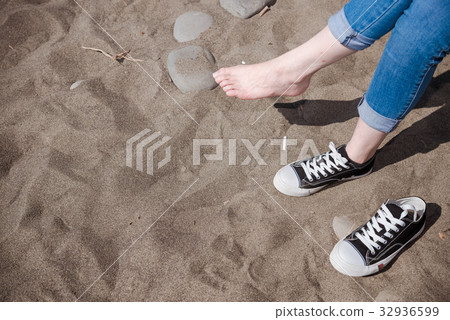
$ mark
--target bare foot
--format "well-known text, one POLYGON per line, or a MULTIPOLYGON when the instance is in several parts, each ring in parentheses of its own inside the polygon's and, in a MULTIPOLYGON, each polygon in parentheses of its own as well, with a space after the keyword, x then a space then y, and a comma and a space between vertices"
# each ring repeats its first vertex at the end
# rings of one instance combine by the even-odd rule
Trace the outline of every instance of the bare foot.
POLYGON ((215 81, 221 86, 228 96, 235 97, 242 99, 255 99, 276 96, 296 96, 301 94, 308 88, 312 75, 320 69, 335 62, 344 57, 355 52, 342 45, 336 40, 327 27, 325 28, 304 44, 276 58, 263 63, 251 65, 242 65, 226 68, 222 68, 213 74, 215 81))
POLYGON ((237 97, 241 99, 256 99, 277 96, 296 96, 302 94, 308 87, 312 75, 302 75, 297 71, 286 69, 281 62, 280 57, 273 60, 258 64, 250 65, 242 65, 226 68, 222 68, 213 74, 216 81, 223 89, 228 96, 233 97, 237 97))

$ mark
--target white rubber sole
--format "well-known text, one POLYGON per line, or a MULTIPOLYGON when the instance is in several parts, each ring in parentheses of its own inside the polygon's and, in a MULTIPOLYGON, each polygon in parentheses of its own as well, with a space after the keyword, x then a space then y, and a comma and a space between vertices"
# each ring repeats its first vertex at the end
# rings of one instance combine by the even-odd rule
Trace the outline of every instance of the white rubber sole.
MULTIPOLYGON (((283 182, 280 178, 277 173, 274 177, 273 182, 274 185, 277 190, 282 193, 289 196, 293 196, 297 197, 308 196, 319 191, 329 185, 329 184, 315 188, 301 189, 303 188, 289 186, 284 183, 283 182)), ((353 180, 369 175, 372 171, 372 168, 368 173, 355 177, 346 178, 341 180, 335 182, 353 180)))
MULTIPOLYGON (((389 264, 402 249, 412 241, 422 234, 425 227, 425 223, 422 228, 407 242, 400 248, 388 257, 380 261, 375 264, 367 266, 359 266, 347 263, 346 261, 341 258, 338 252, 338 248, 340 244, 344 239, 340 240, 335 246, 332 251, 330 255, 330 261, 334 268, 341 273, 349 276, 356 277, 366 276, 374 274, 378 272, 389 264)), ((417 197, 407 197, 393 202, 399 205, 408 203, 414 205, 417 211, 421 211, 421 215, 425 210, 426 205, 423 200, 417 197)))

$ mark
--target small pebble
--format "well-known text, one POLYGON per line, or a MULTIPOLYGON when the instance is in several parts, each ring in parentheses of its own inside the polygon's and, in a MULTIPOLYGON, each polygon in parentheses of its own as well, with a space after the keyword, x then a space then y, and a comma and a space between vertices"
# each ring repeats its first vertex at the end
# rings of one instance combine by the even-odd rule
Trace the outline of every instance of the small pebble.
POLYGON ((81 83, 85 81, 86 80, 80 80, 78 81, 77 81, 70 86, 70 90, 72 90, 78 87, 81 83))

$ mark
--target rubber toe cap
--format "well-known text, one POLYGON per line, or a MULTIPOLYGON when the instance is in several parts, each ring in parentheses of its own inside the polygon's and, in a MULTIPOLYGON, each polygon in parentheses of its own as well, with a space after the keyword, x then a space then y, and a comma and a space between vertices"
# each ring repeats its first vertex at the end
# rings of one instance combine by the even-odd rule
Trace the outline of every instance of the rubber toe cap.
POLYGON ((339 258, 349 264, 357 266, 365 266, 365 263, 361 255, 350 243, 346 241, 341 241, 337 249, 338 249, 339 258))
POLYGON ((287 165, 279 170, 277 173, 278 178, 279 178, 282 183, 289 187, 295 188, 299 188, 300 184, 298 176, 293 167, 289 165, 287 165))

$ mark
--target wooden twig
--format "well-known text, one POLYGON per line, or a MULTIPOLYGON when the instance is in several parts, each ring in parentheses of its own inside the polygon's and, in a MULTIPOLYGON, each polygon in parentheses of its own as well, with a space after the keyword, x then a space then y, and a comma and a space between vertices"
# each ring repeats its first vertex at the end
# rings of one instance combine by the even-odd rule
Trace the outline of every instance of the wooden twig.
POLYGON ((16 49, 10 45, 7 46, 14 51, 16 51, 16 49))
POLYGON ((123 60, 131 50, 128 50, 114 56, 114 59, 117 60, 123 60))
POLYGON ((266 12, 270 10, 270 7, 269 6, 265 6, 261 11, 259 14, 260 17, 264 15, 266 12))
POLYGON ((126 60, 134 62, 141 62, 144 60, 138 59, 133 58, 125 56, 123 58, 126 60))
POLYGON ((135 62, 144 61, 140 59, 135 59, 127 56, 131 50, 126 51, 115 55, 114 56, 107 52, 103 50, 95 48, 87 47, 82 46, 83 49, 95 51, 101 53, 106 56, 116 61, 121 62, 124 60, 135 62))
POLYGON ((82 46, 83 49, 95 51, 101 53, 110 58, 113 59, 113 56, 105 51, 104 51, 100 49, 95 48, 87 47, 82 46))

